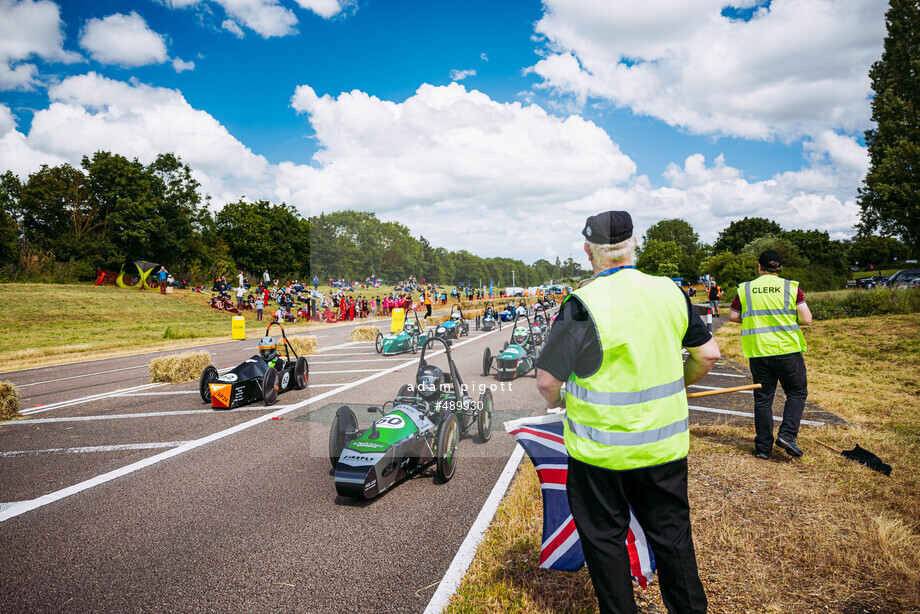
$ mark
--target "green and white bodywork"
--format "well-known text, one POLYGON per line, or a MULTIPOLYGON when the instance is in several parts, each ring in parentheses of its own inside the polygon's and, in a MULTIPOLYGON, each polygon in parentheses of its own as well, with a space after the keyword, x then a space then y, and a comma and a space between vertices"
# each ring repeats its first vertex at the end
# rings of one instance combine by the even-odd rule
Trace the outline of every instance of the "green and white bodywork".
POLYGON ((532 372, 536 376, 536 362, 539 356, 541 346, 535 342, 534 331, 535 327, 526 316, 518 316, 515 320, 510 342, 506 342, 504 348, 497 356, 493 356, 490 348, 486 347, 483 356, 483 376, 489 376, 494 368, 500 381, 509 381, 532 372), (525 320, 526 324, 519 324, 519 320, 525 320))
POLYGON ((387 335, 378 333, 375 343, 377 353, 385 355, 394 355, 408 352, 417 353, 418 349, 425 346, 433 336, 431 330, 423 330, 420 323, 416 312, 414 310, 406 313, 402 328, 398 331, 387 335))

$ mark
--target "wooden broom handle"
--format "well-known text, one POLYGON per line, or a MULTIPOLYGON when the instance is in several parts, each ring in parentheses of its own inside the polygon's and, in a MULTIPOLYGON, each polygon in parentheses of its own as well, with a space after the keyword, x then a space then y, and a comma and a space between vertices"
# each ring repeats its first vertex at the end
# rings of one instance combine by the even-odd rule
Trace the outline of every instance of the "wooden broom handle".
POLYGON ((696 398, 735 392, 758 389, 761 389, 761 384, 749 384, 751 385, 746 385, 726 388, 717 390, 711 390, 700 392, 686 394, 687 398, 696 398))

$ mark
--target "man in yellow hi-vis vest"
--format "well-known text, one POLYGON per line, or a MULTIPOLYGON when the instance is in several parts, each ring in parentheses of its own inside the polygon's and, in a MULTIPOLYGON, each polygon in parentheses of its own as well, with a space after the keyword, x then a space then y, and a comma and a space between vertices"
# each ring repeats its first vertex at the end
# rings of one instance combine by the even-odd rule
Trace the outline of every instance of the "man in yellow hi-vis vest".
POLYGON ((799 325, 811 324, 812 316, 797 282, 780 278, 779 274, 782 270, 782 256, 776 250, 767 250, 760 255, 758 268, 760 275, 757 279, 741 284, 730 309, 729 320, 742 323, 742 347, 744 356, 748 358, 753 381, 763 387, 754 391, 755 457, 764 460, 768 458, 774 445, 772 405, 778 381, 786 396, 782 422, 774 442, 792 456, 800 458, 803 454, 796 441, 807 395, 807 376, 803 353, 807 346, 799 325))
POLYGON ((687 497, 687 455, 689 447, 689 411, 684 387, 704 377, 721 356, 718 347, 686 295, 668 278, 641 274, 634 266, 636 241, 629 213, 612 210, 589 218, 582 233, 595 278, 566 297, 538 362, 537 385, 548 407, 565 407, 564 440, 569 456, 567 486, 568 500, 602 613, 636 612, 626 544, 630 505, 644 530, 655 557, 664 602, 669 612, 690 613, 706 612, 707 600, 697 569, 687 497), (688 349, 688 360, 682 361, 681 347, 688 349), (566 395, 560 394, 565 381, 566 395))

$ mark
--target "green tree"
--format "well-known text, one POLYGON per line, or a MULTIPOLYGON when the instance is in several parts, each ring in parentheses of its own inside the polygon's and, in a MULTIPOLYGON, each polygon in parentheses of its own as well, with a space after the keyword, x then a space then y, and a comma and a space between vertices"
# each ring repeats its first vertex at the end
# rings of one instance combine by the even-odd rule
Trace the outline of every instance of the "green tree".
POLYGON ((903 260, 907 254, 907 247, 900 241, 893 237, 886 237, 874 235, 864 235, 856 238, 850 248, 850 259, 853 264, 859 263, 859 267, 868 269, 871 264, 876 268, 889 264, 896 260, 903 260))
POLYGON ((298 277, 306 279, 310 274, 309 258, 310 254, 308 225, 291 206, 284 204, 276 205, 264 200, 249 203, 242 199, 235 203, 228 203, 216 216, 216 227, 218 235, 226 244, 233 259, 240 268, 251 275, 256 276, 267 267, 274 277, 298 277))
POLYGON ((652 239, 644 242, 642 250, 637 259, 637 267, 640 271, 652 275, 671 277, 679 276, 681 259, 683 255, 680 246, 674 241, 670 240, 666 241, 657 239, 652 239))
POLYGON ((764 218, 756 217, 746 217, 741 220, 736 220, 720 232, 713 246, 713 253, 717 254, 726 251, 737 254, 749 243, 755 239, 769 235, 780 235, 784 230, 775 222, 764 218))
POLYGON ((18 206, 21 190, 21 185, 18 178, 12 172, 8 171, 0 176, 0 266, 16 262, 19 255, 19 246, 20 228, 15 216, 18 206))
POLYGON ((920 248, 920 118, 920 5, 914 0, 890 0, 886 21, 887 32, 881 59, 873 64, 869 74, 875 95, 871 103, 873 120, 877 127, 864 132, 871 166, 857 195, 861 211, 860 232, 868 234, 880 228, 885 235, 899 235, 912 250, 920 248))
POLYGON ((677 263, 678 271, 668 276, 674 277, 679 276, 689 280, 694 280, 698 277, 701 258, 701 245, 697 234, 689 223, 682 219, 667 219, 656 223, 647 230, 643 237, 643 250, 648 242, 654 240, 665 242, 673 242, 680 248, 680 257, 677 263))
POLYGON ((725 251, 713 255, 704 260, 701 266, 703 271, 711 276, 722 288, 732 288, 757 276, 757 264, 756 257, 746 254, 740 255, 725 251))
POLYGON ((831 240, 828 233, 816 230, 790 230, 782 233, 780 237, 788 241, 796 247, 801 256, 812 264, 824 266, 833 271, 835 276, 846 276, 848 268, 848 246, 841 241, 831 240))

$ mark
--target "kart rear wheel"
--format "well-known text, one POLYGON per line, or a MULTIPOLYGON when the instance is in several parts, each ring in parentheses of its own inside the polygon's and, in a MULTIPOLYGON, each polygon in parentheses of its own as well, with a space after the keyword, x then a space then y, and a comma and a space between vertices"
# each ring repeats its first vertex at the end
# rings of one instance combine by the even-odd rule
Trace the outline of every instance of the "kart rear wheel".
POLYGON ((199 389, 200 395, 204 403, 210 403, 211 401, 210 383, 218 379, 218 374, 217 369, 212 365, 208 365, 203 371, 200 378, 199 389))
POLYGON ((333 469, 335 469, 343 449, 348 442, 346 432, 351 431, 355 432, 359 429, 356 417, 353 411, 347 406, 341 406, 333 418, 330 430, 329 439, 329 456, 333 469))
POLYGON ((475 330, 480 330, 480 316, 476 316, 475 321, 475 330))
POLYGON ((278 385, 278 373, 273 367, 269 367, 263 376, 262 387, 263 399, 266 406, 273 405, 277 400, 279 388, 278 385))
POLYGON ((409 349, 412 354, 416 354, 419 348, 418 339, 418 335, 411 335, 409 343, 409 349))
POLYGON ((378 333, 376 337, 375 344, 375 348, 377 353, 379 354, 383 352, 383 337, 382 333, 378 333))
POLYGON ((492 357, 490 348, 486 347, 483 354, 482 371, 483 376, 488 376, 490 372, 492 363, 492 357))
POLYGON ((491 390, 487 389, 480 395, 477 419, 477 424, 479 439, 479 443, 486 443, 491 438, 492 430, 492 414, 493 402, 491 390))
POLYGON ((450 412, 439 425, 436 438, 436 468, 439 479, 443 482, 449 481, 454 475, 458 459, 459 425, 456 416, 450 412))
POLYGON ((295 364, 294 373, 295 381, 294 379, 295 388, 299 390, 306 388, 308 380, 308 364, 305 357, 301 356, 297 360, 295 364))

